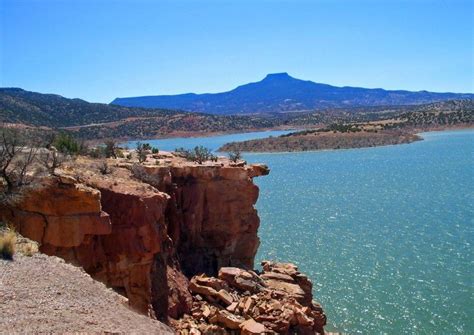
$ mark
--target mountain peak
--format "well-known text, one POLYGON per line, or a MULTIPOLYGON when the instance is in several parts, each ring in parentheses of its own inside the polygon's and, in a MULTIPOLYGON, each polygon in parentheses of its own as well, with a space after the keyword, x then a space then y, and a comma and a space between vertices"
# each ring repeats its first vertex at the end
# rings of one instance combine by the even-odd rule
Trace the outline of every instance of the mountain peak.
POLYGON ((427 92, 391 91, 380 89, 369 89, 354 87, 338 87, 292 77, 285 72, 267 74, 264 79, 239 86, 232 90, 225 92, 208 94, 153 96, 122 98, 114 100, 113 104, 131 107, 163 108, 215 114, 232 114, 275 113, 290 111, 309 111, 333 108, 344 108, 389 105, 410 105, 454 99, 473 98, 474 94, 435 93, 427 92))
POLYGON ((263 79, 266 80, 281 80, 294 79, 294 78, 290 76, 287 72, 281 72, 283 73, 279 73, 267 74, 267 76, 263 79))

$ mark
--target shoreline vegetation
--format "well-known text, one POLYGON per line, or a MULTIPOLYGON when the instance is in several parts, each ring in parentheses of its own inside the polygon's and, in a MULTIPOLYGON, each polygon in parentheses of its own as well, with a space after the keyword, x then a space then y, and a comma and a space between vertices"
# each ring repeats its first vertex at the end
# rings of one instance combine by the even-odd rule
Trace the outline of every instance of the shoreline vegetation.
POLYGON ((281 136, 237 142, 228 143, 217 150, 220 152, 288 152, 311 151, 362 148, 410 143, 422 140, 420 136, 413 134, 396 131, 388 131, 375 133, 363 131, 356 133, 323 133, 315 131, 308 132, 304 131, 281 136))
POLYGON ((334 124, 325 127, 294 132, 276 137, 272 137, 236 142, 227 143, 218 149, 218 152, 293 152, 329 150, 361 148, 412 143, 424 139, 417 133, 430 131, 460 129, 461 128, 473 128, 472 115, 472 111, 470 117, 464 122, 454 122, 451 124, 447 123, 443 126, 438 122, 425 123, 422 127, 418 124, 414 124, 407 119, 394 119, 364 123, 334 124))

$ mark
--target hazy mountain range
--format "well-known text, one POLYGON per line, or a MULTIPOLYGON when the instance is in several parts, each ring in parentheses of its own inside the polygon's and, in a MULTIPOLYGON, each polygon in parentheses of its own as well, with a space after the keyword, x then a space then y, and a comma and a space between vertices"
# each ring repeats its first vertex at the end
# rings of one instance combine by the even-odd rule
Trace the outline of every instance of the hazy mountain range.
POLYGON ((132 107, 159 108, 174 109, 215 114, 234 114, 269 113, 295 111, 308 111, 327 108, 340 108, 368 106, 397 105, 408 105, 428 103, 453 99, 474 99, 474 93, 437 93, 425 91, 414 92, 402 90, 371 89, 355 87, 339 87, 297 79, 285 73, 268 74, 264 79, 258 82, 246 84, 227 92, 211 94, 196 94, 192 93, 176 95, 148 96, 121 98, 117 98, 110 104, 132 107))
POLYGON ((90 139, 109 138, 151 138, 173 134, 181 136, 225 132, 238 132, 265 129, 305 128, 343 122, 363 122, 400 117, 405 120, 413 120, 410 125, 426 128, 439 125, 472 124, 474 120, 474 99, 452 100, 419 105, 399 106, 356 107, 297 113, 287 112, 253 115, 215 115, 174 110, 131 107, 88 102, 80 99, 70 99, 54 94, 45 94, 27 91, 19 88, 0 88, 0 129, 3 123, 53 129, 63 128, 74 132, 78 137, 90 139))

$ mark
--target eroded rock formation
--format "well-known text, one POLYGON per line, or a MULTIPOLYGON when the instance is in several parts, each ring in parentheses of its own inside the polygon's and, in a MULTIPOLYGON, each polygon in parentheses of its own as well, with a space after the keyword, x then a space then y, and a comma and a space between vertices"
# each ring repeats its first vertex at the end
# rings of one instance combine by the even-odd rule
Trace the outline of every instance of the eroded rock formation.
POLYGON ((162 183, 156 187, 170 195, 167 213, 168 231, 175 245, 177 254, 185 274, 189 276, 202 272, 212 275, 217 274, 218 269, 224 266, 235 266, 251 269, 259 243, 257 232, 259 225, 259 218, 254 207, 258 197, 258 187, 252 182, 252 178, 268 173, 266 167, 260 165, 246 166, 186 166, 157 167, 151 166, 145 167, 147 176, 153 176, 162 183))
POLYGON ((179 334, 190 334, 227 333, 240 330, 242 334, 252 334, 275 333, 285 334, 290 333, 306 334, 323 333, 323 328, 326 323, 326 318, 320 305, 312 300, 312 285, 308 278, 299 272, 295 265, 287 263, 275 263, 262 261, 263 270, 260 275, 253 271, 230 267, 224 267, 219 270, 218 278, 199 275, 192 278, 189 288, 193 294, 193 303, 192 314, 178 321, 174 325, 179 334))
MULTIPOLYGON (((21 234, 40 243, 40 250, 46 254, 59 256, 70 262, 81 266, 94 278, 103 282, 128 298, 130 306, 141 312, 164 321, 189 315, 197 300, 191 294, 195 280, 190 283, 188 278, 200 274, 216 276, 222 268, 240 268, 251 271, 259 242, 257 235, 259 220, 254 205, 258 197, 258 189, 251 178, 269 173, 268 168, 260 165, 231 164, 228 160, 221 159, 215 163, 199 165, 168 155, 152 164, 137 166, 124 160, 115 161, 112 173, 103 175, 94 170, 94 162, 81 157, 72 165, 63 169, 58 176, 44 178, 38 187, 30 191, 14 208, 2 209, 3 218, 15 225, 21 234)), ((294 304, 311 308, 311 284, 295 270, 288 269, 284 272, 265 269, 258 281, 264 289, 251 293, 263 296, 267 301, 280 292, 294 289, 290 296, 294 304)), ((218 291, 227 302, 234 301, 238 283, 230 282, 231 291, 218 291)), ((261 326, 249 321, 244 328, 257 329, 261 326)), ((266 328, 273 329, 263 322, 266 328)))
MULTIPOLYGON (((157 277, 166 277, 166 264, 162 258, 157 256, 165 249, 164 245, 167 239, 164 214, 169 196, 151 188, 142 188, 141 184, 130 180, 125 184, 117 185, 115 189, 108 184, 110 178, 93 177, 84 182, 71 177, 60 177, 45 178, 37 189, 28 192, 16 208, 6 211, 4 219, 15 224, 21 234, 40 243, 40 250, 49 255, 55 255, 63 258, 67 261, 81 266, 96 279, 101 281, 128 297, 131 305, 136 309, 151 316, 167 315, 161 306, 157 310, 157 315, 151 303, 152 289, 151 272, 157 277), (156 263, 165 263, 158 267, 156 263)), ((118 181, 122 181, 119 175, 118 181)))

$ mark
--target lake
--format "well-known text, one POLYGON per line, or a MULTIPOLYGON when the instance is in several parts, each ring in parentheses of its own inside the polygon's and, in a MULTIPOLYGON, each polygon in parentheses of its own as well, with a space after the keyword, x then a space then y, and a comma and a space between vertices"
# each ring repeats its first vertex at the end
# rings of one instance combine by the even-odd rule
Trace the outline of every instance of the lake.
MULTIPOLYGON (((261 240, 256 262, 266 259, 293 262, 313 280, 315 297, 324 307, 331 329, 354 334, 474 334, 474 272, 474 255, 471 247, 474 242, 474 130, 422 133, 425 140, 409 144, 374 148, 296 153, 244 154, 247 161, 266 163, 271 169, 271 175, 254 179, 261 189, 257 207, 261 220, 259 233, 261 240)), ((280 132, 263 132, 203 138, 173 139, 147 141, 163 150, 171 150, 179 146, 190 147, 201 144, 216 149, 225 142, 280 135, 280 132)))

